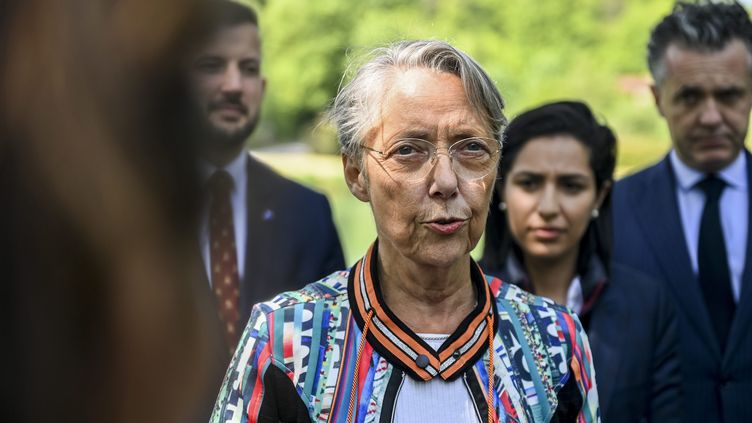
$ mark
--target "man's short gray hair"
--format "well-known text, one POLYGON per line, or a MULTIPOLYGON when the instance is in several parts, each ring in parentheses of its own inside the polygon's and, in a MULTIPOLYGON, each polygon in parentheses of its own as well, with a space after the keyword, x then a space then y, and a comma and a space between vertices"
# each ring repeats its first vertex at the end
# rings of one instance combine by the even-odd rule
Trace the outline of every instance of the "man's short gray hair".
POLYGON ((336 127, 338 139, 342 153, 350 157, 356 158, 360 152, 363 139, 368 131, 377 125, 381 117, 380 106, 388 89, 395 72, 418 68, 424 68, 456 75, 461 79, 469 102, 488 127, 494 137, 500 140, 503 129, 507 121, 503 113, 504 102, 493 82, 480 65, 466 54, 445 42, 436 40, 401 41, 388 46, 376 49, 371 52, 371 59, 359 68, 352 80, 341 88, 328 112, 329 119, 336 127))
POLYGON ((752 66, 752 24, 746 11, 738 2, 722 3, 715 3, 709 2, 698 4, 679 2, 674 7, 672 13, 668 15, 653 29, 648 45, 647 60, 650 71, 656 84, 660 85, 666 77, 665 60, 665 52, 670 44, 675 43, 682 48, 703 52, 715 52, 724 49, 729 42, 736 39, 744 42, 750 55, 750 62, 752 66))

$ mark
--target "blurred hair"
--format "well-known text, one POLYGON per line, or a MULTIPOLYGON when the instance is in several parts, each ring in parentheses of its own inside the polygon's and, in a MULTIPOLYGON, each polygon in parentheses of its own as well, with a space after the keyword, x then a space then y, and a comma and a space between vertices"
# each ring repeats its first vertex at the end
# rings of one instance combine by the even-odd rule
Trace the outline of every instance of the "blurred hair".
POLYGON ((0 3, 0 130, 0 224, 0 265, 4 271, 3 313, 7 319, 2 356, 8 370, 3 379, 4 421, 27 422, 46 421, 181 422, 195 419, 209 372, 205 363, 213 331, 213 314, 199 277, 202 268, 194 241, 197 200, 193 127, 188 116, 188 91, 179 66, 205 15, 201 0, 177 0, 112 2, 108 0, 20 0, 0 3))
POLYGON ((734 1, 729 3, 717 3, 707 2, 696 4, 684 2, 678 2, 674 7, 672 13, 664 17, 652 30, 647 49, 647 60, 650 71, 656 84, 660 85, 666 77, 665 60, 665 53, 670 44, 675 43, 682 48, 702 52, 712 52, 722 50, 730 41, 737 39, 744 42, 749 54, 750 73, 752 70, 752 25, 747 12, 742 5, 734 1))
MULTIPOLYGON (((543 105, 524 112, 511 121, 505 132, 502 157, 499 164, 497 186, 493 195, 486 228, 484 251, 482 261, 488 269, 500 269, 504 267, 507 257, 516 246, 508 225, 506 213, 499 210, 499 204, 503 199, 503 185, 519 153, 527 143, 534 138, 561 135, 570 135, 585 146, 590 154, 589 163, 594 176, 598 194, 606 183, 612 183, 617 151, 615 135, 608 126, 599 123, 588 106, 584 103, 576 101, 561 101, 543 105)), ((587 263, 590 254, 597 254, 607 265, 611 254, 611 196, 609 190, 599 210, 599 217, 591 221, 580 243, 580 256, 578 260, 578 271, 582 270, 587 263)))
POLYGON ((467 55, 445 42, 435 40, 402 41, 373 51, 369 60, 359 68, 351 81, 342 87, 331 105, 328 115, 330 121, 335 124, 342 154, 358 159, 364 136, 370 129, 376 126, 381 117, 381 103, 392 82, 392 78, 397 72, 420 68, 443 72, 458 76, 462 81, 469 102, 487 125, 487 129, 499 140, 507 118, 503 114, 504 102, 493 82, 480 65, 467 55))
POLYGON ((229 27, 244 24, 251 24, 257 27, 259 25, 256 11, 250 5, 242 4, 232 0, 213 0, 209 2, 209 12, 207 20, 208 26, 211 31, 215 31, 229 27))

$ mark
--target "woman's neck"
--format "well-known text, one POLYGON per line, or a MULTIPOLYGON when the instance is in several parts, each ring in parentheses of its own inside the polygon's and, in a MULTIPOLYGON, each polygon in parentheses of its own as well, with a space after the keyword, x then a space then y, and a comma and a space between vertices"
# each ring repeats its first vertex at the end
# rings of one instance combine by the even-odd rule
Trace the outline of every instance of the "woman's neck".
POLYGON ((422 266, 407 260, 378 260, 379 279, 384 300, 391 311, 397 315, 399 319, 415 332, 449 334, 453 332, 464 318, 474 309, 476 300, 475 290, 470 277, 470 260, 468 258, 448 268, 438 268, 430 266, 422 266))
POLYGON ((576 274, 578 251, 576 250, 563 256, 554 259, 534 257, 524 254, 525 268, 531 283, 534 288, 536 295, 547 297, 560 304, 566 305, 568 290, 574 277, 576 274))

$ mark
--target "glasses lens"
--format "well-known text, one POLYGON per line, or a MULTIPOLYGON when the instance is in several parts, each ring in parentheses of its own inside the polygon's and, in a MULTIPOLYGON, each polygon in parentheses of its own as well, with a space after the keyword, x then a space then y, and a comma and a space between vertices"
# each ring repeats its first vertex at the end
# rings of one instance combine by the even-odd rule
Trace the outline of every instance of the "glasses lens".
POLYGON ((500 150, 500 144, 496 139, 480 138, 469 138, 458 141, 448 149, 452 158, 453 168, 458 176, 466 180, 472 180, 481 178, 491 173, 497 165, 497 161, 500 150))
POLYGON ((390 146, 383 154, 383 162, 387 171, 394 176, 404 180, 415 180, 423 178, 430 170, 432 158, 435 152, 435 146, 430 142, 420 139, 407 138, 399 140, 390 146))

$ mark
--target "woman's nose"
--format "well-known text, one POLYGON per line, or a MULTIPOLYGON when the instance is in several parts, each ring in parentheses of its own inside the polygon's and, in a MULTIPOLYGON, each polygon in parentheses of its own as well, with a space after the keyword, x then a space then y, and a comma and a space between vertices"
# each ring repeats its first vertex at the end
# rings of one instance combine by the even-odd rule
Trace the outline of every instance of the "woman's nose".
POLYGON ((430 175, 432 180, 429 192, 431 196, 438 196, 444 198, 449 198, 457 194, 458 186, 458 177, 453 168, 452 159, 448 154, 437 154, 435 160, 434 167, 430 175))

